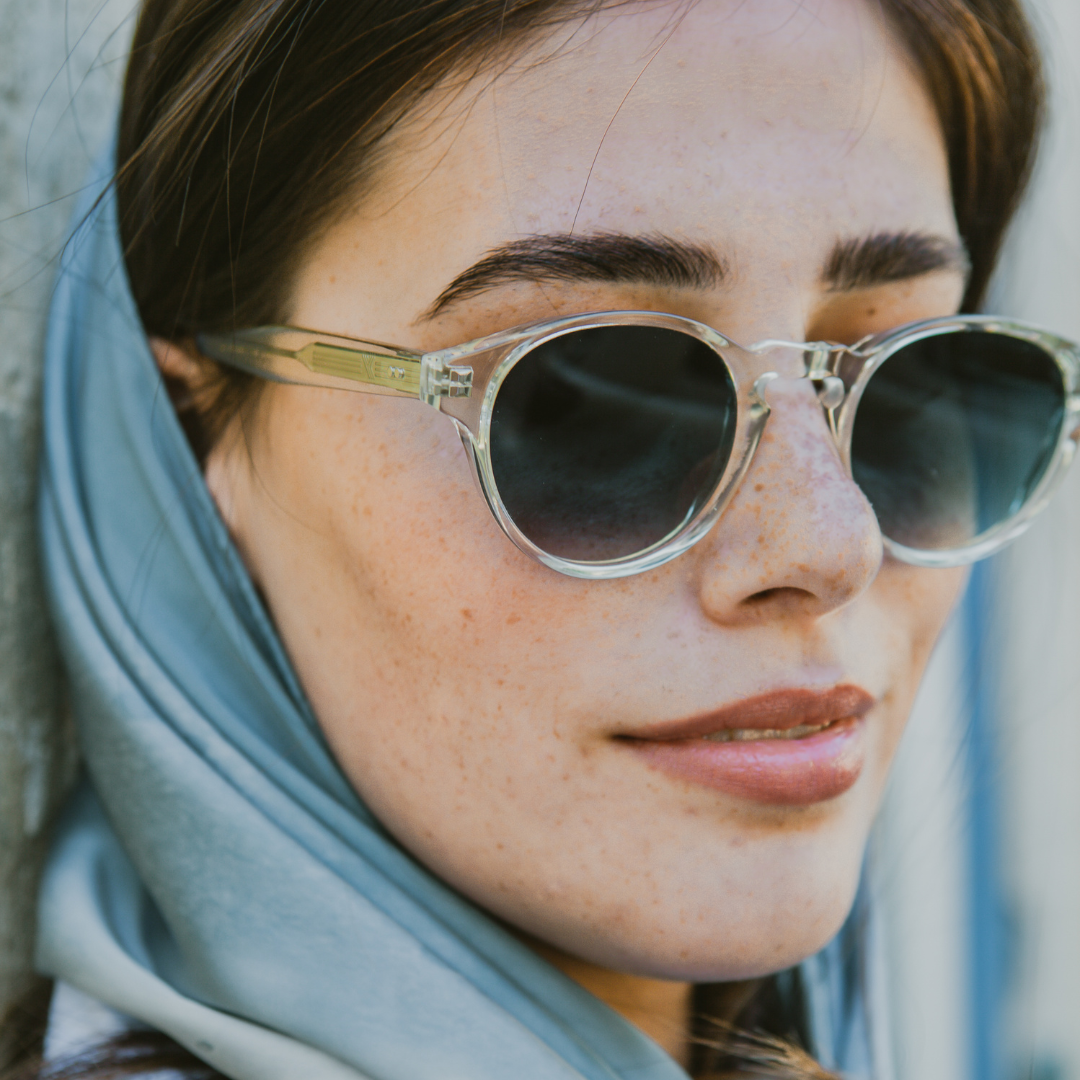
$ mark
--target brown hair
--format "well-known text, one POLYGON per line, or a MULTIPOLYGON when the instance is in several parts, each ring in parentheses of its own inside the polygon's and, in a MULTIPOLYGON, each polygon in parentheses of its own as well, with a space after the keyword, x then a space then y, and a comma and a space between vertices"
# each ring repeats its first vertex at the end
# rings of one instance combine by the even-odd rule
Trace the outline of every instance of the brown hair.
POLYGON ((164 1073, 178 1074, 186 1080, 228 1080, 161 1032, 140 1030, 122 1034, 73 1055, 46 1062, 38 1055, 5 1073, 2 1080, 118 1080, 122 1078, 159 1076, 164 1073))
MULTIPOLYGON (((122 240, 135 299, 148 333, 175 340, 201 332, 284 321, 291 275, 304 249, 335 217, 376 169, 382 141, 409 108, 456 69, 468 76, 508 53, 525 36, 602 6, 601 0, 144 0, 129 62, 120 121, 117 185, 122 240)), ((201 459, 239 404, 256 389, 251 377, 207 363, 202 390, 169 386, 194 448, 201 459)))

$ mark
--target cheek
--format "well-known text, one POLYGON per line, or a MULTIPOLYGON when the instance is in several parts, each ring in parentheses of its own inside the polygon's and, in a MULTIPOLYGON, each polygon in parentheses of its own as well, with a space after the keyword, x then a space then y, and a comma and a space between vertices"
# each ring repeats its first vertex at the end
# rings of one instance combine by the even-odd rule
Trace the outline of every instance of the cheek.
MULTIPOLYGON (((273 432, 273 446, 256 456, 268 499, 278 501, 281 511, 294 519, 287 538, 294 545, 302 530, 308 530, 305 545, 313 556, 304 574, 340 582, 347 591, 360 585, 373 601, 378 593, 398 592, 399 599, 385 616, 393 621, 407 616, 406 596, 413 595, 418 605, 428 599, 427 614, 437 619, 444 612, 455 581, 497 563, 502 552, 501 535, 493 522, 476 513, 476 495, 462 446, 450 422, 417 402, 337 394, 320 395, 314 402, 303 390, 277 401, 264 430, 273 432)), ((330 606, 343 607, 341 595, 330 606)))
POLYGON ((521 725, 539 706, 570 694, 576 681, 567 659, 588 641, 595 659, 618 629, 618 598, 633 588, 613 583, 604 602, 577 582, 551 572, 519 552, 499 530, 475 486, 462 446, 449 420, 410 402, 309 394, 289 391, 277 395, 260 425, 265 437, 254 445, 255 479, 244 547, 317 714, 347 766, 370 737, 420 737, 427 743, 471 742, 480 726, 495 725, 505 706, 521 725), (459 721, 453 734, 445 726, 466 700, 471 732, 459 721), (427 726, 441 716, 438 735, 427 726))
POLYGON ((968 576, 967 568, 943 569, 917 568, 888 558, 871 589, 883 630, 875 646, 894 668, 890 681, 893 688, 888 700, 877 756, 882 783, 905 726, 929 658, 951 613, 963 592, 968 576))

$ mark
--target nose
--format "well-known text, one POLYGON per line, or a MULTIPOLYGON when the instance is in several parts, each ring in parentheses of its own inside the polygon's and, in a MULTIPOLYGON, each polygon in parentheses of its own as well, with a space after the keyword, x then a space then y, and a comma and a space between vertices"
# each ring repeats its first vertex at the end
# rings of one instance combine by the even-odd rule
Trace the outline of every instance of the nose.
POLYGON ((870 505, 841 462, 813 388, 807 380, 776 379, 766 391, 772 411, 755 457, 735 496, 700 547, 700 601, 708 617, 719 624, 734 625, 774 618, 817 618, 850 603, 871 584, 881 564, 883 550, 880 532, 870 505))

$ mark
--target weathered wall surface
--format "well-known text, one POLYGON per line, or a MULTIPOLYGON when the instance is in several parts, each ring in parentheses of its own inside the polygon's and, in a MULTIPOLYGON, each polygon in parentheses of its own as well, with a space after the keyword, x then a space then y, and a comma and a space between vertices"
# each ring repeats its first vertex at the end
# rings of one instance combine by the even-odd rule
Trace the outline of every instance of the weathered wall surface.
MULTIPOLYGON (((1077 464, 1053 504, 1025 537, 991 563, 997 605, 992 625, 984 630, 1001 659, 993 678, 998 695, 992 706, 998 757, 989 779, 998 794, 997 813, 1001 829, 1000 874, 1010 917, 1003 1032, 998 1036, 1006 1077, 1034 1080, 1080 1080, 1080 783, 1080 558, 1080 468, 1077 464)), ((968 928, 971 912, 969 784, 965 761, 973 689, 965 680, 966 640, 955 626, 934 658, 899 754, 884 818, 886 846, 881 884, 892 948, 891 993, 896 1019, 900 1080, 980 1080, 972 1054, 972 985, 976 977, 968 928)), ((1029 199, 1019 215, 997 275, 987 309, 1034 322, 1080 341, 1080 2, 1076 0, 1027 0, 1044 44, 1051 94, 1050 123, 1029 199)))
MULTIPOLYGON (((70 773, 70 740, 64 724, 64 691, 43 602, 34 519, 35 478, 39 438, 38 412, 41 343, 55 256, 61 246, 72 208, 72 198, 111 121, 133 0, 0 0, 0 1017, 32 985, 33 901, 47 826, 70 773)), ((14 1026, 0 1019, 0 1062, 14 1026)))

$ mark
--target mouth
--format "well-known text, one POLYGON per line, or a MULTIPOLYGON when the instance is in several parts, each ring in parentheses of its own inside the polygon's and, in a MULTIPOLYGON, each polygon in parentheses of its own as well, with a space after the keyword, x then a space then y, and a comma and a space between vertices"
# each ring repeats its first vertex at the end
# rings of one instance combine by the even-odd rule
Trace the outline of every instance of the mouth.
POLYGON ((649 766, 682 781, 715 789, 740 798, 770 805, 808 805, 838 797, 854 785, 862 771, 865 755, 865 717, 876 700, 860 687, 845 685, 822 691, 801 688, 776 691, 686 719, 654 725, 621 735, 618 740, 644 759, 649 766))

